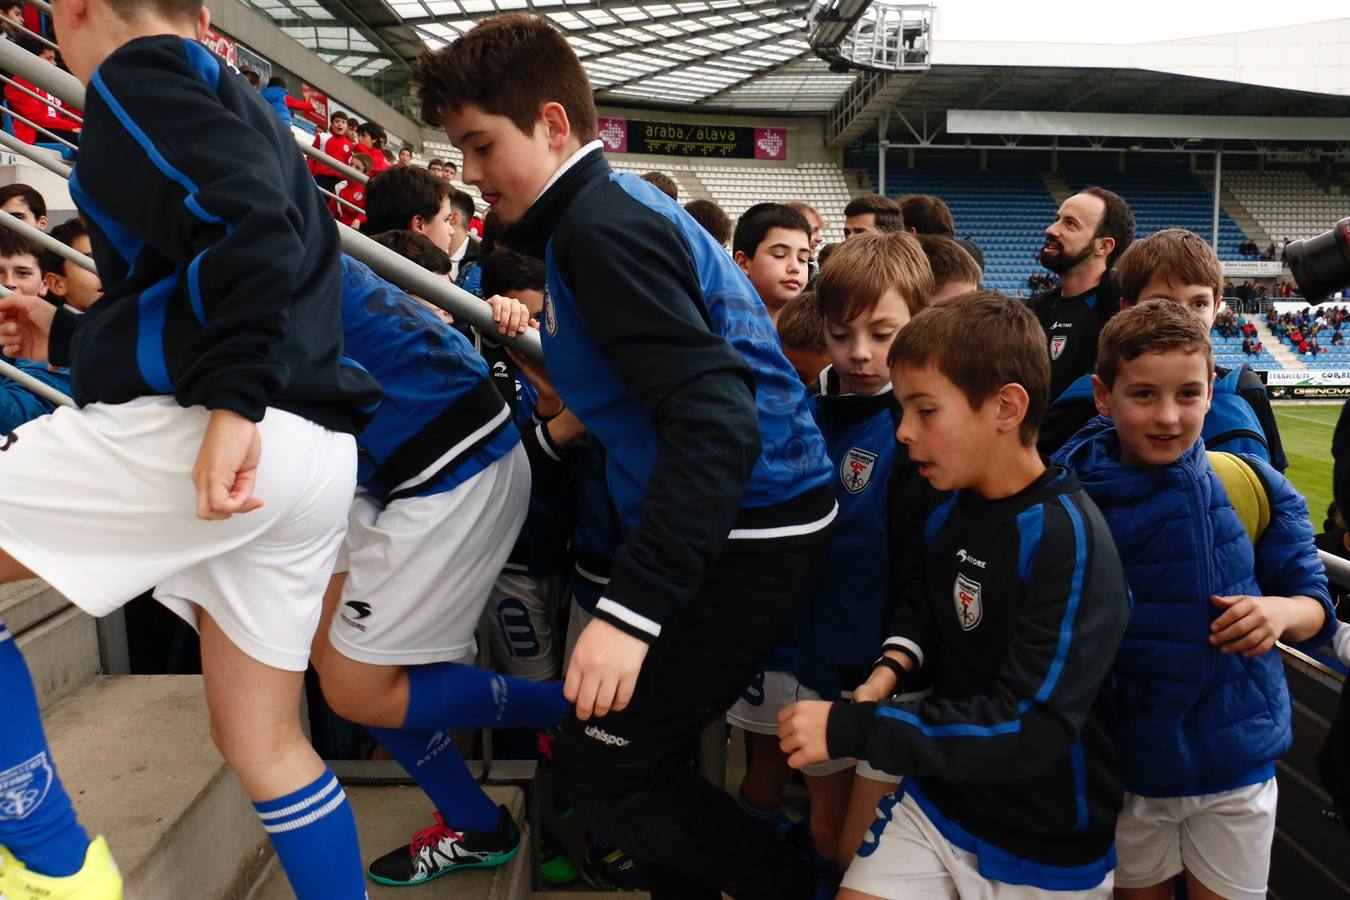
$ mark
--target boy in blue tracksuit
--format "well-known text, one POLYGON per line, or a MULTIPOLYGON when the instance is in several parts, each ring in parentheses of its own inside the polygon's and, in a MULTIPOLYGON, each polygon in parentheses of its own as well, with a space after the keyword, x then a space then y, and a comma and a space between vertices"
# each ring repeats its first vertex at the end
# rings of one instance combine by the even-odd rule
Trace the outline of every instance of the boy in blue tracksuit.
MULTIPOLYGON (((1133 243, 1112 270, 1120 291, 1120 309, 1127 309, 1144 300, 1171 300, 1197 316, 1211 330, 1222 305, 1223 270, 1213 247, 1190 231, 1169 228, 1133 243)), ((1254 454, 1282 473, 1288 466, 1277 425, 1263 382, 1249 364, 1230 370, 1217 367, 1212 403, 1205 417, 1202 436, 1208 449, 1240 454, 1254 454)), ((1093 403, 1091 373, 1078 378, 1055 400, 1047 414, 1048 430, 1043 432, 1042 446, 1056 451, 1096 413, 1093 403)))
POLYGON ((997 294, 976 293, 922 311, 894 340, 890 372, 904 412, 898 432, 912 463, 935 490, 955 492, 933 509, 916 533, 894 536, 890 551, 903 554, 900 591, 870 675, 849 702, 799 701, 780 716, 781 745, 795 768, 826 759, 855 758, 904 777, 896 793, 884 799, 844 878, 840 899, 927 897, 1021 898, 1110 897, 1113 831, 1121 797, 1112 744, 1112 717, 1105 682, 1129 615, 1124 578, 1106 524, 1071 474, 1036 453, 1036 425, 1048 400, 1050 369, 1043 332, 1030 309, 997 294), (932 694, 914 702, 891 696, 922 672, 932 676, 932 694))
POLYGON ((1336 621, 1303 499, 1285 478, 1254 454, 1241 457, 1265 486, 1273 506, 1271 524, 1253 543, 1207 457, 1201 434, 1214 368, 1205 324, 1172 302, 1150 301, 1118 314, 1101 334, 1093 392, 1100 414, 1055 456, 1074 470, 1107 519, 1120 551, 1135 604, 1114 673, 1125 803, 1117 828, 1117 895, 1153 898, 1184 870, 1192 897, 1264 898, 1276 815, 1275 762, 1290 746, 1290 701, 1275 641, 1327 640, 1336 621))
POLYGON ((707 724, 721 716, 785 629, 823 558, 836 512, 828 461, 800 382, 779 349, 772 322, 749 282, 726 253, 678 204, 644 181, 611 171, 596 137, 595 103, 583 67, 565 40, 545 19, 506 14, 486 21, 419 65, 423 116, 465 151, 464 179, 477 187, 508 229, 503 240, 514 250, 545 259, 549 276, 542 335, 549 375, 561 398, 607 450, 606 477, 624 530, 604 596, 573 650, 564 688, 577 705, 561 726, 554 757, 581 814, 666 881, 750 897, 793 898, 812 889, 806 864, 757 826, 729 797, 674 761, 707 724))

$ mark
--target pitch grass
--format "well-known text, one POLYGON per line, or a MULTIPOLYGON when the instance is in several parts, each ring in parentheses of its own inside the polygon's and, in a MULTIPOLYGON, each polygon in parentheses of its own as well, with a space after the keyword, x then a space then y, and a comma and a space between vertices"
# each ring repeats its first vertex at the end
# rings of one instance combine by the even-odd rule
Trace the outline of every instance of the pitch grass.
POLYGON ((1310 517, 1315 532, 1320 532, 1329 505, 1332 499, 1332 476, 1333 464, 1330 450, 1333 431, 1341 410, 1341 403, 1310 405, 1285 404, 1275 403, 1274 410, 1285 452, 1290 464, 1286 474, 1308 501, 1310 517))

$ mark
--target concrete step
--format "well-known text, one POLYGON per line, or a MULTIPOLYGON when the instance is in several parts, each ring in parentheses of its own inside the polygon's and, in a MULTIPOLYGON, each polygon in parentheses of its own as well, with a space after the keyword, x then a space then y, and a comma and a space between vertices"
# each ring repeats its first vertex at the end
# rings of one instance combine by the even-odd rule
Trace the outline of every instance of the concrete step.
POLYGON ((24 656, 33 679, 40 707, 44 708, 66 697, 102 671, 97 622, 71 605, 67 599, 41 580, 30 580, 0 586, 0 621, 6 625, 24 656))
MULTIPOLYGON (((415 832, 433 823, 434 807, 419 788, 403 786, 355 786, 347 788, 360 834, 363 865, 407 842, 415 832)), ((528 900, 530 896, 529 857, 529 833, 524 831, 521 850, 509 864, 493 869, 466 869, 415 887, 388 888, 368 881, 369 900, 416 900, 420 898, 455 898, 459 900, 528 900)), ((250 900, 294 900, 294 895, 280 866, 276 865, 250 900)), ((524 793, 518 788, 488 785, 484 789, 495 802, 505 805, 525 831, 524 793)))
POLYGON ((271 847, 241 786, 225 765, 212 744, 202 682, 199 676, 98 676, 49 709, 43 717, 55 762, 86 828, 107 837, 126 881, 126 897, 138 900, 234 900, 245 896, 271 858, 271 847))

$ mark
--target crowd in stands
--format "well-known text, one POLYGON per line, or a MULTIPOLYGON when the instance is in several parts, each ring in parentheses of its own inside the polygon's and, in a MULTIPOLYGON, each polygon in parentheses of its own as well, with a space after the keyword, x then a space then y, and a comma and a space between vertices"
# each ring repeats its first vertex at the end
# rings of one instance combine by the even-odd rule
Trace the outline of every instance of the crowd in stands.
MULTIPOLYGON (((22 370, 98 409, 63 415, 13 381, 0 382, 0 432, 21 428, 0 457, 0 549, 16 553, 46 522, 81 516, 82 491, 151 519, 92 548, 62 532, 31 569, 103 614, 104 569, 175 604, 198 602, 215 739, 251 798, 299 900, 358 900, 367 879, 398 886, 509 861, 521 848, 521 827, 473 780, 451 732, 495 728, 550 768, 560 788, 540 804, 582 824, 585 848, 576 860, 545 843, 545 877, 668 898, 977 897, 1157 897, 1185 877, 1197 896, 1265 896, 1275 824, 1276 762, 1291 746, 1290 707, 1276 640, 1311 648, 1350 641, 1340 624, 1263 384, 1249 366, 1216 367, 1211 332, 1261 353, 1256 324, 1224 306, 1223 268, 1203 237, 1172 227, 1136 241, 1131 206, 1108 187, 1084 187, 1048 220, 1028 303, 983 290, 983 254, 936 195, 866 196, 824 211, 790 197, 767 197, 734 220, 709 199, 683 204, 669 174, 614 174, 598 147, 592 91, 567 40, 541 19, 511 14, 483 23, 418 64, 422 115, 474 154, 470 179, 496 200, 482 220, 453 162, 390 151, 383 128, 337 112, 313 141, 328 161, 297 159, 284 96, 228 74, 197 111, 207 126, 242 130, 258 149, 242 166, 282 202, 247 211, 295 237, 296 257, 244 291, 198 267, 250 277, 272 259, 274 231, 229 225, 242 205, 192 180, 213 175, 193 154, 155 187, 187 209, 162 241, 119 230, 82 189, 84 213, 49 232, 110 275, 108 286, 75 261, 0 227, 0 342, 22 370), (309 662, 328 705, 409 772, 435 805, 434 821, 361 871, 354 819, 342 788, 296 726, 296 699, 309 662), (472 327, 341 253, 332 217, 481 299, 495 327, 472 327), (724 719, 747 732, 747 774, 728 796, 688 764, 703 729, 724 719), (782 808, 795 772, 810 796, 806 818, 792 823, 782 808), (186 565, 139 569, 137 538, 186 565), (102 416, 117 422, 113 438, 58 431, 102 416), (542 363, 512 344, 533 322, 545 347, 542 363), (76 480, 54 513, 33 499, 76 480), (474 666, 477 642, 490 643, 499 672, 474 666), (824 245, 824 225, 837 215, 846 238, 824 245)), ((57 772, 48 765, 34 825, 0 814, 0 896, 39 897, 76 878, 89 900, 121 895, 107 842, 83 833, 57 772)), ((17 784, 48 753, 35 702, 0 708, 0 774, 17 784)), ((1340 341, 1345 307, 1268 315, 1270 328, 1304 354, 1340 341)), ((24 660, 0 626, 0 698, 31 696, 24 660)), ((0 187, 0 208, 46 231, 48 205, 30 186, 0 187)), ((79 166, 95 193, 118 173, 91 153, 79 166)), ((150 32, 142 43, 179 60, 182 38, 150 32)), ((139 80, 161 72, 128 53, 139 80)), ((163 65, 167 82, 198 77, 163 65)))

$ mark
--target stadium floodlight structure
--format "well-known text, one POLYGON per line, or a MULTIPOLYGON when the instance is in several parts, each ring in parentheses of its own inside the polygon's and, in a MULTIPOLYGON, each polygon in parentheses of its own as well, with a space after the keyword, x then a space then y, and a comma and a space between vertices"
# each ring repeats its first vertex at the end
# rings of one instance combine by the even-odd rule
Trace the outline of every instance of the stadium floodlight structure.
POLYGON ((923 71, 930 67, 934 5, 897 2, 893 0, 815 0, 808 16, 808 43, 816 54, 830 63, 833 71, 857 69, 885 72, 923 71))

